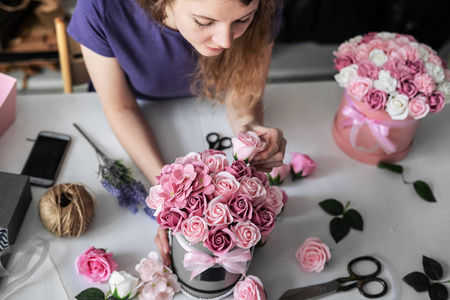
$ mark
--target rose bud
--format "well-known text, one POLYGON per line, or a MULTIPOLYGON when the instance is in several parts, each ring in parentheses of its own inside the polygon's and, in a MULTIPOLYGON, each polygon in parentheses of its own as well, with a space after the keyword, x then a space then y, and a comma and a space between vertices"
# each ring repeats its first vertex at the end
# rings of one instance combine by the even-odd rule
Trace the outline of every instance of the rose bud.
POLYGON ((290 171, 290 165, 286 164, 284 164, 280 167, 274 167, 271 172, 267 174, 268 176, 270 185, 272 185, 277 186, 282 184, 289 173, 290 171))
POLYGON ((118 300, 122 300, 131 299, 137 294, 138 290, 138 284, 139 282, 137 278, 128 273, 124 271, 119 272, 115 271, 111 275, 109 281, 109 285, 111 293, 114 298, 118 300))
POLYGON ((303 178, 308 176, 314 171, 317 166, 314 160, 311 159, 308 155, 299 153, 291 153, 291 172, 293 175, 293 180, 303 178))
POLYGON ((232 138, 233 150, 233 155, 235 160, 242 160, 247 163, 251 162, 255 154, 263 150, 266 144, 262 142, 259 136, 255 132, 249 131, 244 133, 240 132, 239 133, 237 138, 232 138))

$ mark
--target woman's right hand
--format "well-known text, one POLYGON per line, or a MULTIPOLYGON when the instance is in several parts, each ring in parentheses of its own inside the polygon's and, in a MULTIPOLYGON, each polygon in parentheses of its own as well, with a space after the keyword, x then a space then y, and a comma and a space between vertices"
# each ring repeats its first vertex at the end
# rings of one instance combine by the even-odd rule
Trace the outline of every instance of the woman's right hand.
POLYGON ((171 257, 169 252, 170 248, 169 243, 167 232, 167 229, 162 228, 158 227, 157 233, 155 237, 154 241, 160 253, 161 257, 163 261, 166 266, 170 266, 171 264, 171 257))

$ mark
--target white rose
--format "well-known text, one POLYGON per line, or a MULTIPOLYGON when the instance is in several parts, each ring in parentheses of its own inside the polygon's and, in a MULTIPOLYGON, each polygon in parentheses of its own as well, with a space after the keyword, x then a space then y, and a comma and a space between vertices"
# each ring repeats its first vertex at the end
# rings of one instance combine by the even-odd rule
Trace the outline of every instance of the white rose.
POLYGON ((443 82, 438 84, 437 86, 437 90, 443 93, 445 97, 446 104, 450 104, 450 82, 445 81, 443 82))
POLYGON ((375 65, 380 67, 384 65, 384 64, 388 59, 387 55, 382 50, 378 49, 373 49, 369 54, 369 60, 373 62, 375 65))
POLYGON ((445 80, 445 76, 444 69, 441 67, 432 63, 428 62, 425 65, 425 67, 427 74, 431 76, 437 83, 443 82, 445 80))
POLYGON ((420 57, 424 62, 428 60, 429 52, 429 51, 418 43, 416 42, 412 42, 410 45, 417 49, 420 55, 420 57))
POLYGON ((362 41, 363 38, 362 35, 358 35, 354 37, 349 39, 348 42, 351 43, 357 44, 362 41))
POLYGON ((339 73, 334 76, 336 81, 338 82, 341 87, 346 88, 347 85, 349 81, 357 75, 357 71, 358 67, 356 64, 352 64, 352 65, 342 68, 339 73))
POLYGON ((131 299, 137 294, 138 290, 138 279, 135 277, 124 271, 119 271, 121 272, 114 271, 111 275, 109 280, 109 284, 110 290, 112 294, 117 300, 126 299, 131 299))
POLYGON ((396 79, 391 77, 389 71, 383 70, 379 71, 379 76, 377 80, 375 80, 373 85, 375 89, 381 90, 389 94, 395 91, 397 86, 397 81, 396 79))
POLYGON ((395 92, 390 95, 386 104, 386 112, 390 115, 393 120, 403 120, 407 118, 409 111, 408 104, 409 98, 405 95, 395 92))
POLYGON ((375 36, 381 39, 385 40, 389 40, 394 39, 396 38, 396 34, 395 33, 385 32, 380 32, 375 35, 375 36))

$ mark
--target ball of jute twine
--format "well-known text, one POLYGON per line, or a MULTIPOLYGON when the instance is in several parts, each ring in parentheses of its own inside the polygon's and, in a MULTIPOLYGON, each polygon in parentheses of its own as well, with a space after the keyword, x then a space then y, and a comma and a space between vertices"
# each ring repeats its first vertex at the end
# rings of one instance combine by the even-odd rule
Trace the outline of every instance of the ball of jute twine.
POLYGON ((58 237, 66 236, 69 237, 74 236, 79 237, 90 225, 95 213, 94 207, 97 205, 95 195, 90 188, 82 184, 68 183, 57 185, 49 189, 41 198, 38 205, 39 216, 46 229, 58 237), (92 196, 86 189, 87 188, 92 194, 92 196))

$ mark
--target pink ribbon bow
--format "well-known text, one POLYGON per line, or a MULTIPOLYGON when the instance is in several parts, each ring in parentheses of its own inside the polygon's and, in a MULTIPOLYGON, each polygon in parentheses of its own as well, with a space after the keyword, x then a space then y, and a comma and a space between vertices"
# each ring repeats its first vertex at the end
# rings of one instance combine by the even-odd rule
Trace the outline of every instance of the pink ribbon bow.
POLYGON ((251 260, 251 254, 249 250, 240 248, 227 253, 219 257, 214 257, 200 251, 187 244, 178 234, 174 234, 178 242, 187 252, 184 257, 184 266, 187 270, 192 271, 190 279, 191 280, 198 275, 216 264, 220 265, 229 272, 232 273, 245 275, 247 261, 251 260))

